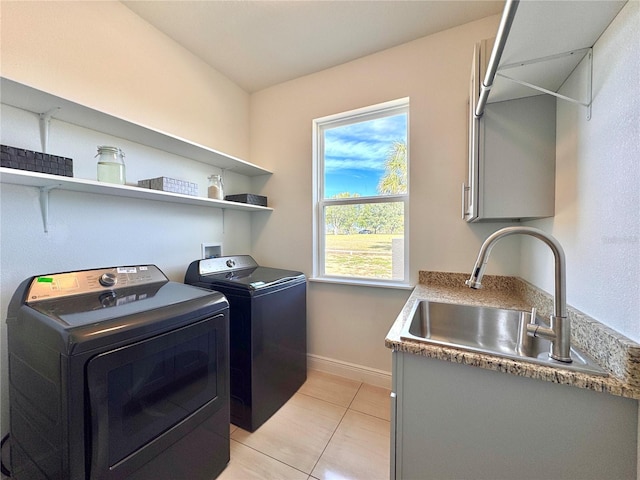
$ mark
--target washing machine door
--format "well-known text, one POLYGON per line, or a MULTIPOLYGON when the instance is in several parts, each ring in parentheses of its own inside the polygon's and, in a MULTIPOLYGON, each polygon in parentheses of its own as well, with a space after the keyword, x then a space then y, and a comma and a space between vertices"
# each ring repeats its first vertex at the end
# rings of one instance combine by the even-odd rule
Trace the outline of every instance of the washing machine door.
MULTIPOLYGON (((95 356, 88 363, 86 373, 89 390, 92 431, 91 440, 91 478, 112 479, 128 478, 134 472, 161 454, 176 442, 181 441, 187 432, 196 428, 221 408, 228 407, 227 348, 227 314, 219 313, 211 317, 172 331, 95 356)), ((168 467, 165 471, 166 478, 175 477, 175 471, 168 467)), ((192 451, 198 456, 198 445, 193 445, 192 451)), ((182 458, 180 464, 190 460, 182 458)), ((228 423, 223 426, 228 430, 228 423)))

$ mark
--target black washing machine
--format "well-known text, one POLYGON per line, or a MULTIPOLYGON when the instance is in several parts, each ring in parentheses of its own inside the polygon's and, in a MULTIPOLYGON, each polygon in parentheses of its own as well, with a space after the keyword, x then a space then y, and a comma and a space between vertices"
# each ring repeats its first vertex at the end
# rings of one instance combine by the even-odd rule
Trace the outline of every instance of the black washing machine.
POLYGON ((230 459, 229 426, 228 303, 222 294, 171 281, 153 264, 96 269, 30 277, 18 287, 9 305, 7 320, 9 370, 11 478, 33 480, 47 479, 86 480, 213 479, 224 469, 230 459))
POLYGON ((247 431, 254 431, 276 412, 298 389, 306 381, 307 367, 306 317, 306 276, 300 272, 259 266, 251 256, 240 255, 192 261, 186 272, 185 283, 218 291, 225 295, 230 305, 230 360, 231 422, 247 431))

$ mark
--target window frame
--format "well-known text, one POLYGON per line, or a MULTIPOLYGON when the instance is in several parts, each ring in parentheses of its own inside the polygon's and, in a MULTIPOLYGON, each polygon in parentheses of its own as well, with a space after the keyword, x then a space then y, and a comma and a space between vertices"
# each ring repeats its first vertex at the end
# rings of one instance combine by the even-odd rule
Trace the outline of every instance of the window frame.
POLYGON ((309 280, 332 283, 410 289, 409 252, 410 155, 410 99, 406 97, 395 100, 327 116, 313 120, 312 158, 313 162, 312 176, 313 208, 313 274, 309 280), (324 198, 325 187, 324 150, 324 131, 331 128, 349 125, 391 116, 405 113, 407 117, 407 189, 405 194, 382 195, 342 198, 324 198), (375 203, 400 203, 404 204, 404 252, 403 279, 388 279, 364 277, 330 275, 325 272, 325 222, 324 213, 326 206, 359 205, 375 203))

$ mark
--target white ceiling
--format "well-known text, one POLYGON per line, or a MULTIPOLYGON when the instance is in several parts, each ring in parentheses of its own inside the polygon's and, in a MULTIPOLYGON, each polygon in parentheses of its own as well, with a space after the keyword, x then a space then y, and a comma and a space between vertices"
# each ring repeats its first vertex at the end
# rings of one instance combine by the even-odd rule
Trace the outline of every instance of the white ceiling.
POLYGON ((201 0, 197 1, 181 0, 121 0, 128 8, 233 81, 247 92, 254 92, 282 82, 322 70, 459 25, 502 12, 504 1, 472 0, 295 0, 201 0))

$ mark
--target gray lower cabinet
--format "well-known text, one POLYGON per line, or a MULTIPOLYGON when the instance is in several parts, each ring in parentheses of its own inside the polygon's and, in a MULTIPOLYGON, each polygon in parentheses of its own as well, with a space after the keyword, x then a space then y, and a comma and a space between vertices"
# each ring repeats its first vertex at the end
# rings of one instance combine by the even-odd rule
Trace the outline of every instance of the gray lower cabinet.
POLYGON ((635 400, 435 359, 393 351, 393 370, 391 464, 391 478, 411 480, 423 479, 454 480, 509 479, 581 479, 636 479, 637 458, 638 404, 635 400))

